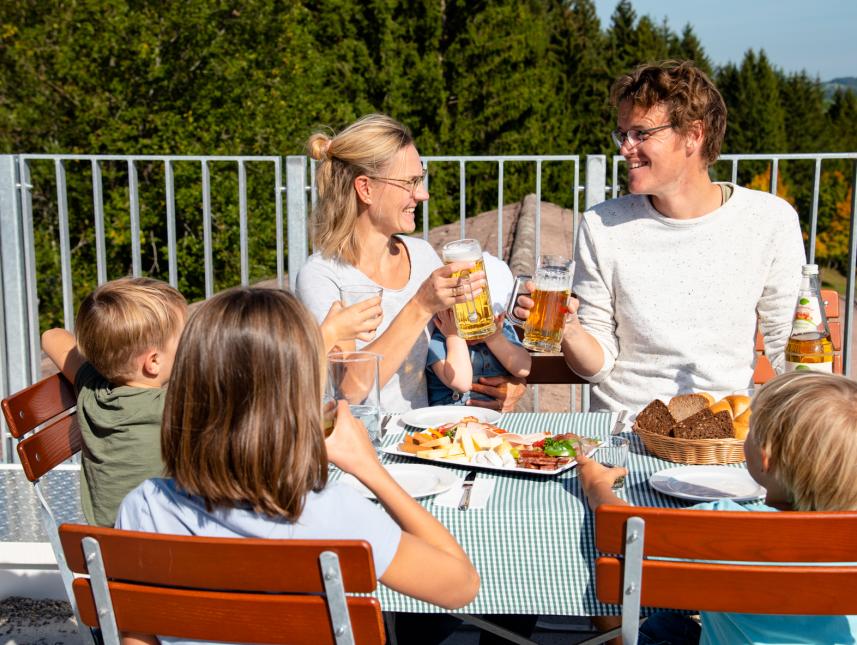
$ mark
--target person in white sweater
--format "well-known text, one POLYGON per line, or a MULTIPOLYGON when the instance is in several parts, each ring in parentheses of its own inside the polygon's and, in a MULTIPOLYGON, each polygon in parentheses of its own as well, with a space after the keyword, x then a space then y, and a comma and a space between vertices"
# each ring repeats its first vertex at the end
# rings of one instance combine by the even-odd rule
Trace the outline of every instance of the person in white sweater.
MULTIPOLYGON (((616 80, 610 99, 618 109, 618 127, 611 135, 627 162, 629 195, 599 204, 583 215, 576 245, 576 271, 562 347, 569 368, 592 383, 592 409, 638 411, 654 398, 668 399, 681 392, 708 391, 717 397, 751 387, 755 358, 754 344, 757 321, 761 324, 766 353, 775 369, 781 367, 805 256, 797 212, 782 198, 725 183, 712 183, 707 169, 718 158, 726 126, 726 107, 720 94, 708 77, 690 62, 668 61, 641 66, 616 80)), ((525 314, 532 301, 523 297, 516 312, 525 314)))

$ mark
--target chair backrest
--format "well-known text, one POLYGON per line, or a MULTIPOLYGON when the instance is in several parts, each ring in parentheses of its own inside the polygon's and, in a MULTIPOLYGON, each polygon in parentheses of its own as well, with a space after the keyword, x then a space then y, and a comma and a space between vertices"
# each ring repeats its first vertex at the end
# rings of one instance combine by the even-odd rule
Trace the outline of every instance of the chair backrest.
POLYGON ((42 527, 51 545, 67 596, 77 619, 79 633, 83 643, 95 643, 90 630, 81 622, 73 591, 73 576, 66 563, 60 543, 55 516, 40 488, 40 479, 57 466, 78 453, 82 447, 82 439, 76 416, 76 396, 73 385, 60 373, 48 377, 2 400, 0 404, 11 435, 18 439, 17 450, 24 474, 34 484, 36 495, 40 505, 40 516, 42 527))
POLYGON ((80 451, 82 445, 80 432, 76 417, 76 397, 73 385, 61 374, 54 374, 2 400, 2 410, 12 436, 19 439, 17 450, 25 475, 33 482, 80 451))
MULTIPOLYGON (((821 294, 825 309, 825 313, 830 327, 832 344, 834 349, 833 372, 837 374, 843 374, 842 357, 841 353, 842 345, 842 324, 840 318, 840 299, 837 291, 829 289, 822 289, 821 294)), ((764 354, 764 344, 762 334, 757 331, 755 348, 757 353, 757 359, 754 374, 754 383, 758 385, 763 384, 774 377, 775 373, 768 359, 764 354)))
POLYGON ((74 591, 83 621, 90 626, 99 626, 99 610, 105 609, 103 592, 112 606, 113 625, 104 621, 112 611, 104 612, 100 625, 108 645, 115 630, 215 641, 320 645, 327 643, 383 643, 385 637, 380 605, 375 597, 346 596, 344 592, 369 593, 377 587, 370 545, 364 541, 323 541, 188 537, 65 524, 60 527, 60 538, 71 570, 83 576, 74 581, 74 591))
POLYGON ((596 562, 596 596, 603 602, 623 605, 623 637, 626 643, 635 643, 639 605, 664 608, 770 614, 813 614, 840 615, 857 614, 857 512, 787 512, 711 511, 623 506, 602 506, 596 512, 596 546, 601 555, 596 562), (808 563, 790 567, 781 563, 808 563))

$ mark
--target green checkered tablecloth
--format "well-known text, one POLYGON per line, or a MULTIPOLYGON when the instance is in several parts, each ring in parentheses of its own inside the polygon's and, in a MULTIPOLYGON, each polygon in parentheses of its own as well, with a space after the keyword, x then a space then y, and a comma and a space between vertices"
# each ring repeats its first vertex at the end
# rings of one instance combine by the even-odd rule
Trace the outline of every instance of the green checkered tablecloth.
MULTIPOLYGON (((594 516, 585 501, 574 469, 549 477, 521 472, 482 471, 479 476, 496 478, 496 484, 486 508, 464 511, 435 505, 430 497, 420 502, 447 527, 467 552, 481 576, 481 589, 476 599, 462 610, 467 613, 507 613, 571 615, 610 615, 619 613, 619 607, 597 602, 594 587, 594 516)), ((525 433, 547 431, 554 433, 572 432, 591 437, 608 437, 616 417, 608 413, 515 413, 503 415, 497 425, 510 431, 525 433)), ((678 465, 648 455, 635 434, 628 433, 631 443, 629 474, 620 495, 636 506, 686 507, 691 504, 661 494, 649 487, 648 478, 653 472, 678 465)), ((442 612, 441 608, 399 594, 379 584, 377 595, 385 611, 414 612, 442 612)), ((403 428, 392 424, 383 445, 392 445, 401 441, 403 428)), ((384 454, 382 461, 390 463, 405 462, 408 458, 384 454)), ((463 477, 469 469, 453 468, 463 477)))

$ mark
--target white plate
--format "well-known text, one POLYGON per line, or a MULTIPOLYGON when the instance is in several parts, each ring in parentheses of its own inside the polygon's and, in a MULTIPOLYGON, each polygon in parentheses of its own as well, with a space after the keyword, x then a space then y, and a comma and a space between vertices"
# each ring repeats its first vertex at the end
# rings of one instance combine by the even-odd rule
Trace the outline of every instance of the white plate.
MULTIPOLYGON (((453 472, 439 467, 421 464, 385 464, 384 467, 406 492, 415 498, 420 498, 438 494, 450 489, 458 480, 458 476, 453 472)), ((339 481, 350 485, 367 498, 374 499, 375 495, 358 480, 350 474, 344 472, 339 481)))
POLYGON ((685 466, 661 470, 650 477, 649 482, 652 487, 662 493, 683 499, 695 501, 715 501, 723 499, 730 499, 734 501, 749 501, 764 497, 767 491, 754 480, 745 469, 722 466, 685 466))
POLYGON ((415 409, 404 414, 399 418, 404 425, 425 429, 459 421, 463 418, 469 416, 476 417, 480 422, 494 424, 500 419, 501 415, 499 411, 472 406, 438 406, 415 409))

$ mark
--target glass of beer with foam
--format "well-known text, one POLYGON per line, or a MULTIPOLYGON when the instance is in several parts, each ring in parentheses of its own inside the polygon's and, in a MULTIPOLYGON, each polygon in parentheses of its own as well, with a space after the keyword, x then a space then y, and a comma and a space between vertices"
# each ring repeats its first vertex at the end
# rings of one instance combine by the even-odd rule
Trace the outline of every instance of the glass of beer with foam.
POLYGON ((523 344, 525 348, 538 352, 560 352, 568 300, 573 276, 574 264, 564 257, 553 255, 544 255, 539 258, 535 276, 518 276, 510 300, 507 314, 512 321, 523 326, 524 333, 523 344), (532 281, 535 286, 529 297, 535 302, 526 320, 520 321, 512 313, 522 286, 528 281, 532 281))
POLYGON ((493 309, 486 276, 486 283, 481 292, 474 296, 470 278, 470 272, 485 272, 484 262, 481 247, 478 241, 473 239, 462 239, 445 244, 442 249, 442 259, 445 264, 464 261, 475 263, 473 269, 453 273, 452 277, 459 278, 459 293, 467 297, 465 302, 454 305, 455 320, 459 336, 467 340, 476 340, 485 338, 496 331, 493 309))

